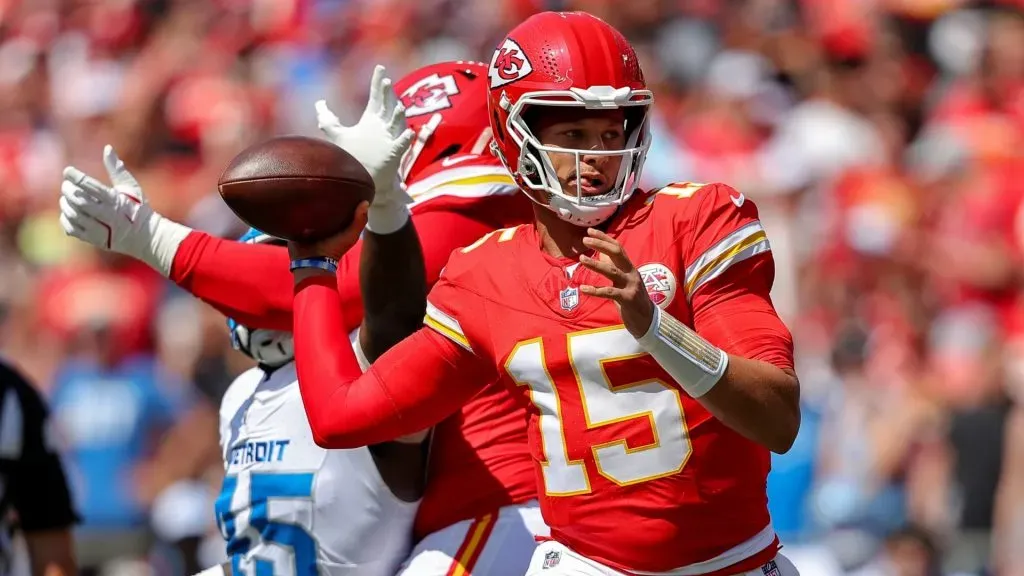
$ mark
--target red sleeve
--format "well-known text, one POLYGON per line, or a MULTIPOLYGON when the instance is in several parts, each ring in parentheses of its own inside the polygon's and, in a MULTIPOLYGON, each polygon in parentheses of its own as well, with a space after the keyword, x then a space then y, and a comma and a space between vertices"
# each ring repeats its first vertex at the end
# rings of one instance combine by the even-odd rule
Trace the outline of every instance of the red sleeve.
MULTIPOLYGON (((289 259, 286 248, 277 246, 243 244, 195 231, 188 235, 176 253, 170 277, 178 285, 240 323, 254 327, 288 330, 292 327, 293 280, 288 268, 289 259)), ((489 225, 463 214, 443 211, 414 214, 413 219, 424 255, 428 286, 434 283, 452 251, 471 243, 491 229, 489 225)), ((358 273, 362 243, 358 242, 339 262, 338 280, 344 319, 343 326, 350 332, 361 323, 363 314, 358 273)))
POLYGON ((770 295, 775 272, 768 239, 759 221, 756 206, 732 188, 723 184, 705 186, 688 220, 692 240, 684 256, 687 264, 686 280, 687 292, 690 297, 695 330, 710 342, 729 353, 746 358, 768 362, 781 368, 793 368, 793 347, 792 336, 775 311, 770 295))
POLYGON ((716 346, 731 354, 750 359, 763 361, 784 369, 794 368, 792 335, 778 316, 771 301, 770 292, 774 275, 774 263, 769 255, 764 255, 734 267, 699 292, 692 303, 694 314, 694 328, 703 337, 716 346))
POLYGON ((318 445, 330 448, 352 448, 379 443, 427 429, 456 411, 485 385, 493 380, 493 372, 488 365, 471 353, 431 330, 424 328, 402 341, 378 359, 366 373, 362 374, 344 328, 338 291, 332 279, 322 277, 306 280, 295 289, 294 339, 299 386, 314 438, 318 445))
POLYGON ((170 277, 173 282, 226 315, 247 326, 285 330, 291 329, 292 292, 293 280, 288 268, 289 260, 286 248, 280 246, 244 244, 211 236, 195 230, 185 238, 175 255, 170 277))

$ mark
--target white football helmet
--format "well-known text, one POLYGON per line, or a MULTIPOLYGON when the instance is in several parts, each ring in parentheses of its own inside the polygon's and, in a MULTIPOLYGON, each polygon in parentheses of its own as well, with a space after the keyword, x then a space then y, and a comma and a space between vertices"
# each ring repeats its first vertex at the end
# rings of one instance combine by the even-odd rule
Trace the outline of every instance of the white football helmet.
MULTIPOLYGON (((294 360, 294 349, 293 338, 290 332, 266 329, 251 329, 230 318, 227 320, 232 346, 236 349, 249 356, 264 366, 275 368, 294 360)), ((239 238, 240 242, 255 244, 283 244, 283 241, 254 228, 251 228, 239 238)))

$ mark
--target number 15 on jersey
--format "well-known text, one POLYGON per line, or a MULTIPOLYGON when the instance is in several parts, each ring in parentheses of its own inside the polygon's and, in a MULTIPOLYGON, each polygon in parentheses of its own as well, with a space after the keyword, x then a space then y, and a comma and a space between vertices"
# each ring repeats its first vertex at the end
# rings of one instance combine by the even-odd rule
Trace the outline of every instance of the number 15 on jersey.
POLYGON ((225 477, 221 493, 217 499, 215 509, 218 526, 227 543, 227 553, 230 557, 234 576, 313 576, 317 574, 317 543, 310 533, 312 513, 312 494, 314 473, 244 473, 225 477), (248 479, 248 498, 242 498, 238 495, 240 480, 248 479))
POLYGON ((578 418, 565 415, 567 394, 578 394, 583 417, 582 428, 569 431, 577 439, 588 431, 627 422, 620 438, 594 445, 574 446, 590 451, 598 474, 620 487, 654 480, 679 473, 685 466, 691 451, 680 391, 658 377, 636 378, 636 362, 648 356, 622 325, 571 333, 566 335, 566 359, 561 361, 547 356, 545 342, 540 338, 519 342, 507 357, 505 369, 517 385, 528 387, 530 399, 539 412, 538 422, 544 460, 542 464, 545 493, 549 496, 569 496, 590 493, 591 478, 582 459, 572 459, 566 438, 567 422, 579 422, 578 418), (574 385, 554 381, 551 368, 567 361, 574 377, 574 385), (637 438, 651 436, 654 441, 646 444, 637 438))

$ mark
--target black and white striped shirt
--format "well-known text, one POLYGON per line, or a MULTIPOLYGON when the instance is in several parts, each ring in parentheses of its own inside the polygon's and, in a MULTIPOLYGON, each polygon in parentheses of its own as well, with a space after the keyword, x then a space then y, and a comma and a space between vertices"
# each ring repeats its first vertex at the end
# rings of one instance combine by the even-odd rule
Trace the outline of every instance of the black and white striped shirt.
POLYGON ((27 532, 40 531, 71 527, 78 519, 72 505, 65 473, 48 433, 48 411, 44 401, 32 385, 10 365, 0 360, 0 576, 8 575, 11 557, 11 535, 15 527, 27 532))

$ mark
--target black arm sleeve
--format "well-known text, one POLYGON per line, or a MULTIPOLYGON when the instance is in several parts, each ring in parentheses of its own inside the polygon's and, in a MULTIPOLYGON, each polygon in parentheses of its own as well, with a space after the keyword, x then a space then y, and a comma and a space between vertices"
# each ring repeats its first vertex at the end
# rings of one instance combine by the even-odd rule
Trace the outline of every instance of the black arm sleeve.
POLYGON ((2 411, 4 419, 20 420, 21 428, 0 425, 0 435, 8 435, 5 448, 12 461, 8 496, 11 505, 17 513, 20 527, 27 532, 67 528, 80 521, 73 506, 66 476, 59 456, 52 445, 48 431, 49 415, 44 400, 25 378, 5 364, 0 363, 0 387, 4 392, 2 411))

